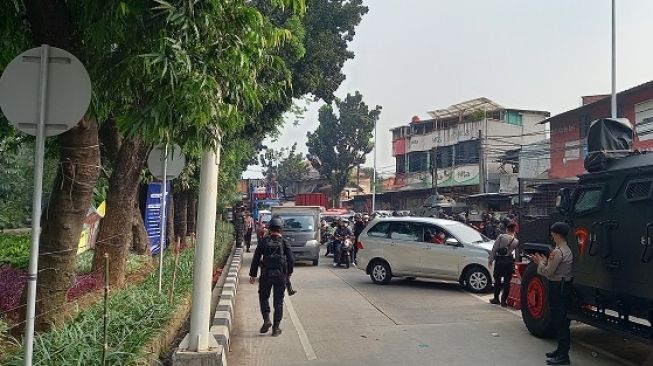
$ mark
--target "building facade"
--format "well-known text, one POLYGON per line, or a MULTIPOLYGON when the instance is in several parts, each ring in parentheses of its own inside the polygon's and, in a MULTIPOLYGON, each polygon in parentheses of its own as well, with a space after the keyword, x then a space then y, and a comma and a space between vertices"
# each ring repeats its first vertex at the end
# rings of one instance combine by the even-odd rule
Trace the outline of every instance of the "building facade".
MULTIPOLYGON (((591 121, 611 116, 611 101, 610 96, 583 97, 583 105, 578 108, 564 112, 549 118, 545 122, 550 122, 550 139, 551 143, 550 156, 551 167, 549 177, 553 179, 568 179, 584 173, 584 159, 587 154, 587 136, 591 121)), ((628 118, 635 130, 634 148, 642 150, 653 148, 653 80, 617 94, 617 116, 628 118)))
POLYGON ((449 106, 451 107, 429 112, 431 119, 422 121, 414 119, 410 124, 391 129, 393 138, 392 153, 396 160, 396 172, 395 189, 404 191, 430 188, 433 184, 433 170, 437 175, 437 185, 439 193, 448 194, 454 197, 484 192, 498 192, 502 165, 497 159, 507 151, 542 140, 546 134, 546 126, 539 123, 550 116, 549 112, 541 111, 505 108, 486 98, 480 98, 449 106))

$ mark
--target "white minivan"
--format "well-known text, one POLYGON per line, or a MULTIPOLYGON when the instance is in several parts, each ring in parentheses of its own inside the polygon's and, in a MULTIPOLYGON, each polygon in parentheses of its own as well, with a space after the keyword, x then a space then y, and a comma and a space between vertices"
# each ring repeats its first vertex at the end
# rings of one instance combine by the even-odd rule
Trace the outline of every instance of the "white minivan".
POLYGON ((358 268, 365 270, 375 284, 388 284, 394 276, 412 278, 419 277, 457 281, 471 292, 479 293, 488 291, 492 285, 488 257, 493 245, 492 241, 467 225, 456 221, 421 217, 392 217, 378 219, 371 222, 360 235, 359 240, 362 246, 357 255, 358 268))

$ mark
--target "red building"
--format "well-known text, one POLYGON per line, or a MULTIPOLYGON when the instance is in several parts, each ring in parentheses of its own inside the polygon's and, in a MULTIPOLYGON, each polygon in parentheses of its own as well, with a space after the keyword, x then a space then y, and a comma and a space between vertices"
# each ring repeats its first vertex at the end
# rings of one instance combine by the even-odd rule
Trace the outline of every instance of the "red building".
MULTIPOLYGON (((541 122, 550 122, 550 153, 551 165, 549 177, 553 179, 572 178, 585 172, 584 165, 584 159, 587 153, 587 134, 591 122, 597 119, 609 117, 611 113, 611 101, 610 96, 592 96, 583 98, 584 106, 553 116, 541 122)), ((641 150, 653 148, 653 80, 617 94, 617 116, 628 118, 635 128, 634 148, 641 150)))

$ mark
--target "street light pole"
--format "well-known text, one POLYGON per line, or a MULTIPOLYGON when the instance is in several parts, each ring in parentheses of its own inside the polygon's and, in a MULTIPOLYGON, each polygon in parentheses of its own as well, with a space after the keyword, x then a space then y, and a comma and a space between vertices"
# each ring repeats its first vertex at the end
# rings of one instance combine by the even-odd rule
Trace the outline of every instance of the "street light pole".
POLYGON ((616 87, 616 0, 612 0, 612 81, 611 104, 611 118, 617 118, 617 110, 616 87))
POLYGON ((373 170, 373 175, 372 190, 373 188, 372 197, 372 203, 371 207, 372 207, 371 213, 375 213, 376 188, 376 179, 377 157, 377 125, 378 119, 374 119, 374 152, 373 159, 374 157, 373 170))

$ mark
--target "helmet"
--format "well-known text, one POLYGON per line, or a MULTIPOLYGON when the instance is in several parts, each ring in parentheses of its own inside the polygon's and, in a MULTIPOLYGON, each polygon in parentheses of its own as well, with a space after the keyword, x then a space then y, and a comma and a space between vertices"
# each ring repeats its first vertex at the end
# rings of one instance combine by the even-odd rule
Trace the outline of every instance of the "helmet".
POLYGON ((363 220, 369 220, 370 218, 370 216, 366 214, 365 213, 362 217, 363 220))
POLYGON ((356 221, 360 221, 362 218, 361 214, 360 213, 356 213, 354 216, 354 220, 356 221))
POLYGON ((327 224, 327 221, 323 219, 321 221, 321 225, 324 226, 328 225, 327 224))
POLYGON ((269 223, 269 228, 272 229, 280 229, 284 226, 284 222, 282 218, 278 216, 273 216, 275 217, 272 217, 269 223))

